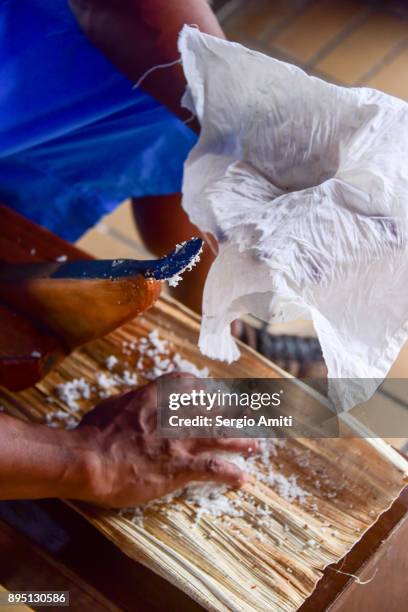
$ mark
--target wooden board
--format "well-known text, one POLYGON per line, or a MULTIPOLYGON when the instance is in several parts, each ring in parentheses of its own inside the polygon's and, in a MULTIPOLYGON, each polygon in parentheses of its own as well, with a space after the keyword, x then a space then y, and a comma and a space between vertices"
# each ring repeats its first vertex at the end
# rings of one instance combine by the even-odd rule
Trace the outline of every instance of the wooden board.
MULTIPOLYGON (((244 516, 225 519, 205 515, 197 522, 194 507, 182 499, 146 512, 144 526, 137 525, 117 513, 75 504, 76 509, 125 552, 177 586, 208 610, 296 610, 306 601, 328 565, 339 561, 359 540, 380 515, 388 509, 403 487, 403 475, 395 465, 379 454, 373 446, 362 438, 315 440, 287 440, 272 459, 274 471, 284 478, 295 477, 306 494, 304 501, 289 501, 277 484, 268 486, 255 479, 247 484, 242 493, 229 492, 230 499, 237 499, 244 516), (254 503, 265 508, 269 515, 264 523, 253 516, 254 503)), ((173 349, 200 367, 207 366, 214 377, 276 377, 283 374, 269 362, 246 347, 242 347, 242 359, 230 366, 203 358, 197 349, 198 318, 172 300, 163 298, 146 314, 106 337, 76 351, 35 387, 19 394, 0 391, 0 402, 8 412, 22 418, 43 422, 47 413, 56 409, 69 410, 55 395, 55 385, 79 376, 93 381, 108 355, 115 354, 123 358, 123 341, 134 341, 156 328, 170 343, 173 349), (51 395, 55 402, 50 405, 45 398, 51 395)), ((91 408, 95 398, 81 405, 81 414, 91 408)), ((138 358, 137 351, 128 357, 133 367, 138 358)))
MULTIPOLYGON (((182 500, 146 513, 145 526, 141 527, 114 513, 76 505, 78 510, 131 557, 138 560, 175 584, 208 609, 225 610, 229 608, 263 610, 269 605, 278 610, 296 610, 312 591, 327 564, 338 561, 398 495, 403 485, 402 474, 363 439, 302 440, 287 440, 272 459, 276 473, 294 477, 307 495, 305 503, 289 502, 276 488, 254 481, 246 485, 241 503, 244 517, 225 520, 204 515, 196 524, 194 507, 182 500), (252 497, 272 514, 263 525, 254 521, 252 497)), ((170 299, 163 299, 145 315, 111 334, 75 352, 34 388, 17 394, 1 391, 0 402, 10 414, 41 422, 49 410, 69 410, 55 395, 55 387, 62 382, 81 376, 92 382, 107 356, 113 354, 123 359, 122 344, 146 336, 152 329, 160 329, 160 337, 168 339, 173 348, 200 367, 207 365, 215 377, 257 377, 278 376, 272 364, 245 348, 241 360, 232 366, 210 362, 199 354, 197 347, 198 320, 170 299), (47 404, 47 396, 53 396, 54 404, 47 404)), ((92 400, 81 405, 84 412, 92 407, 92 400)), ((133 364, 138 358, 137 351, 129 359, 133 364)))
MULTIPOLYGON (((38 591, 57 590, 70 592, 70 604, 69 609, 73 612, 80 612, 84 610, 92 610, 92 612, 119 612, 120 610, 78 576, 61 563, 53 560, 36 545, 5 523, 0 520, 0 549, 4 558, 8 560, 7 564, 3 563, 0 572, 5 575, 1 578, 7 580, 7 591, 24 591, 31 590, 38 591), (7 565, 6 572, 3 566, 7 565)), ((7 607, 1 606, 2 612, 34 609, 34 607, 24 606, 11 606, 7 607)))

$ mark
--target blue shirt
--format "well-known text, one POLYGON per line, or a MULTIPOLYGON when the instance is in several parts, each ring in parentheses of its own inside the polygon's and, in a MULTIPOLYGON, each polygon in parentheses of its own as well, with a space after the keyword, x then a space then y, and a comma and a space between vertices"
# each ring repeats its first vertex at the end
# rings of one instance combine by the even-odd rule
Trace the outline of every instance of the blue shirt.
POLYGON ((83 35, 68 5, 66 0, 0 0, 0 201, 69 240, 74 240, 126 197, 174 193, 180 190, 184 159, 197 139, 192 131, 150 96, 137 88, 109 62, 83 35))

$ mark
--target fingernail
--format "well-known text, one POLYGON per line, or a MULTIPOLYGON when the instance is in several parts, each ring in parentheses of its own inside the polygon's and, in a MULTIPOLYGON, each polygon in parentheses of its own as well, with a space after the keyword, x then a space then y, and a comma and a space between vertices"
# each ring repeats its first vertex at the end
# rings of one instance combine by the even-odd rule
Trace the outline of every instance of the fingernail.
POLYGON ((247 482, 248 482, 248 474, 244 472, 242 472, 239 482, 240 482, 240 486, 241 486, 247 482))

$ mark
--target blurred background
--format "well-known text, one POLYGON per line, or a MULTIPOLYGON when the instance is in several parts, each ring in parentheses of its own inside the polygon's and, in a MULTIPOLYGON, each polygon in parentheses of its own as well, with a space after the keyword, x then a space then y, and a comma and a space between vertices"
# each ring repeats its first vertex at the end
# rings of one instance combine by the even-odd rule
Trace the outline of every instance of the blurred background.
POLYGON ((341 85, 374 87, 408 100, 408 2, 404 0, 363 1, 359 0, 255 0, 246 1, 232 0, 215 2, 214 6, 219 6, 218 12, 228 37, 272 56, 298 65, 308 72, 341 85))
MULTIPOLYGON (((340 85, 374 87, 408 101, 408 0, 402 0, 231 0, 216 0, 211 3, 229 39, 282 60, 296 64, 308 72, 340 85)), ((150 256, 139 239, 135 228, 129 202, 124 202, 114 213, 106 217, 80 240, 78 245, 98 257, 135 257, 142 258, 150 256)), ((310 322, 297 321, 290 324, 276 325, 270 330, 274 335, 287 334, 303 336, 314 335, 310 322)), ((405 346, 391 372, 390 376, 408 378, 408 346, 405 346)))

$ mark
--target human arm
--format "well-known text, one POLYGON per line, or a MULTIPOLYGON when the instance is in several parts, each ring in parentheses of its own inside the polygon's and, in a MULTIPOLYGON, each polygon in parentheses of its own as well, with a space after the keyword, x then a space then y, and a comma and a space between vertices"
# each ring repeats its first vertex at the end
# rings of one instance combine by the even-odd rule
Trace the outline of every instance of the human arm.
MULTIPOLYGON (((13 499, 53 497, 77 499, 111 507, 136 506, 165 495, 185 485, 190 481, 214 481, 239 487, 244 481, 244 474, 237 466, 214 455, 214 450, 226 450, 248 454, 248 441, 243 439, 191 439, 169 440, 156 436, 157 383, 153 382, 142 388, 104 401, 87 414, 77 429, 65 431, 27 423, 3 414, 0 415, 0 499, 13 499)), ((251 448, 255 450, 255 442, 251 441, 251 448)))
POLYGON ((85 440, 70 431, 51 429, 43 425, 29 423, 2 413, 0 417, 0 499, 21 499, 28 498, 33 499, 49 497, 74 497, 78 491, 88 488, 91 480, 90 469, 92 461, 92 454, 87 451, 85 440))
MULTIPOLYGON (((177 43, 179 33, 185 23, 197 25, 201 31, 219 37, 224 37, 222 30, 206 0, 70 0, 71 7, 87 37, 119 70, 135 83, 152 67, 173 62, 179 58, 177 43)), ((198 228, 194 227, 180 204, 180 193, 161 197, 147 196, 133 199, 134 217, 145 246, 157 256, 161 256, 173 249, 176 244, 200 234, 198 228)), ((199 132, 198 120, 191 120, 190 113, 181 107, 180 102, 186 86, 184 74, 180 63, 163 69, 157 69, 143 79, 141 86, 183 120, 189 120, 188 127, 199 132)), ((186 276, 179 285, 171 290, 174 296, 192 309, 200 313, 203 286, 214 255, 206 243, 199 264, 192 275, 186 276)))
MULTIPOLYGON (((207 0, 70 0, 71 7, 81 27, 88 38, 119 70, 135 83, 152 67, 173 62, 179 58, 177 46, 178 35, 184 24, 196 25, 202 31, 218 37, 224 37, 222 30, 208 4, 207 0)), ((180 64, 176 64, 165 69, 154 71, 143 79, 143 88, 183 120, 189 118, 189 113, 179 105, 186 86, 185 78, 180 64)), ((198 124, 192 126, 198 131, 198 124)))

